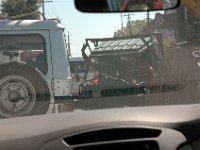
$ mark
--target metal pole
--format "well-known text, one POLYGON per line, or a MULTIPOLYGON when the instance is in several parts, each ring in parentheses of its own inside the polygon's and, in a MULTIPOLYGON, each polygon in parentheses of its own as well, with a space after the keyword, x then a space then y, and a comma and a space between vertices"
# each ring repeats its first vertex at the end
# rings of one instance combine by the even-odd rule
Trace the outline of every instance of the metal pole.
POLYGON ((44 19, 46 19, 45 10, 45 3, 52 2, 54 1, 49 1, 41 0, 40 4, 41 2, 42 4, 42 10, 44 19))
POLYGON ((46 20, 45 11, 45 4, 44 0, 42 2, 42 10, 44 19, 46 20))
POLYGON ((71 47, 70 38, 70 34, 68 30, 68 46, 69 56, 73 56, 71 54, 71 47))
POLYGON ((128 21, 129 25, 130 37, 132 35, 131 24, 131 18, 129 14, 128 15, 128 21))
POLYGON ((130 16, 135 14, 128 14, 123 16, 127 16, 129 28, 130 36, 132 35, 131 22, 131 17, 130 16))
POLYGON ((123 27, 124 29, 123 24, 123 14, 121 12, 121 29, 123 33, 123 27))
POLYGON ((148 10, 147 12, 147 34, 151 33, 150 32, 150 15, 148 10))

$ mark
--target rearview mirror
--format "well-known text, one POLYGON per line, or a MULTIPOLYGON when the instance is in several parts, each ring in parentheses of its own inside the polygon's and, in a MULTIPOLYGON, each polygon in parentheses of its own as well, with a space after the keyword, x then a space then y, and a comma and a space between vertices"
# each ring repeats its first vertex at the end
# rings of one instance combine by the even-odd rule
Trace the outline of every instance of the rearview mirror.
POLYGON ((163 10, 167 10, 175 8, 180 4, 180 0, 75 0, 75 5, 77 9, 83 12, 125 12, 142 11, 146 11, 163 10))

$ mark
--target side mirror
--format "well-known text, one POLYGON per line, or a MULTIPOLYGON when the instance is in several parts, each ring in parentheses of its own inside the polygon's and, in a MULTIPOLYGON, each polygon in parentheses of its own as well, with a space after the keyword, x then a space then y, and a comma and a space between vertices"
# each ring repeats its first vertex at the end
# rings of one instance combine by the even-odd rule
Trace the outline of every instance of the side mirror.
POLYGON ((124 12, 143 11, 148 11, 163 10, 167 10, 175 8, 179 6, 180 2, 180 0, 75 0, 75 5, 77 9, 83 12, 124 12))

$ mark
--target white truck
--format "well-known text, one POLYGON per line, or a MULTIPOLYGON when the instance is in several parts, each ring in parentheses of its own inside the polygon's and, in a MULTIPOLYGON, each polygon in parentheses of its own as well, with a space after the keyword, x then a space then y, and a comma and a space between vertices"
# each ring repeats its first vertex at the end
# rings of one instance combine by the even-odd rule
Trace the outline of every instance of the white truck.
POLYGON ((50 104, 56 102, 53 100, 65 97, 70 97, 71 95, 72 82, 70 70, 69 60, 64 33, 64 29, 57 20, 4 20, 0 22, 0 117, 11 117, 41 114, 46 113, 50 104))

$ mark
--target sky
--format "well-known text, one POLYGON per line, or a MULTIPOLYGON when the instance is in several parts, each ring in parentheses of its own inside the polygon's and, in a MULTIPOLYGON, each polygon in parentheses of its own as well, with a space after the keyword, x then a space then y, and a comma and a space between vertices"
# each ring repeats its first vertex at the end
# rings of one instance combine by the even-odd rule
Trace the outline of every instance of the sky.
MULTIPOLYGON (((57 18, 57 17, 61 19, 61 24, 66 28, 65 33, 69 32, 70 34, 71 46, 71 52, 73 57, 76 57, 81 56, 81 48, 86 38, 98 38, 113 37, 115 31, 121 28, 121 14, 119 13, 93 14, 84 13, 80 12, 75 8, 73 0, 53 0, 53 1, 45 4, 45 11, 47 18, 57 18)), ((146 12, 142 13, 130 13, 133 14, 130 19, 134 20, 137 20, 146 19, 146 12)), ((123 17, 123 22, 125 26, 127 22, 127 17, 123 17)), ((150 14, 152 19, 154 17, 155 13, 156 12, 154 12, 150 14)))
MULTIPOLYGON (((80 57, 81 55, 81 49, 84 42, 86 38, 100 38, 113 37, 115 31, 119 29, 121 29, 121 13, 103 13, 105 14, 99 13, 84 13, 80 12, 75 8, 74 4, 74 0, 43 0, 46 1, 45 6, 45 14, 47 18, 47 19, 58 18, 61 20, 61 24, 65 27, 65 34, 70 33, 71 50, 72 56, 73 57, 80 57)), ((131 18, 133 20, 139 20, 146 19, 147 13, 145 12, 143 13, 132 13, 131 18)), ((123 24, 126 25, 127 21, 127 17, 123 17, 123 24)), ((150 13, 150 18, 154 18, 155 12, 150 13)), ((124 16, 127 13, 123 13, 124 16)), ((3 0, 0 0, 0 4, 1 2, 3 0)))

